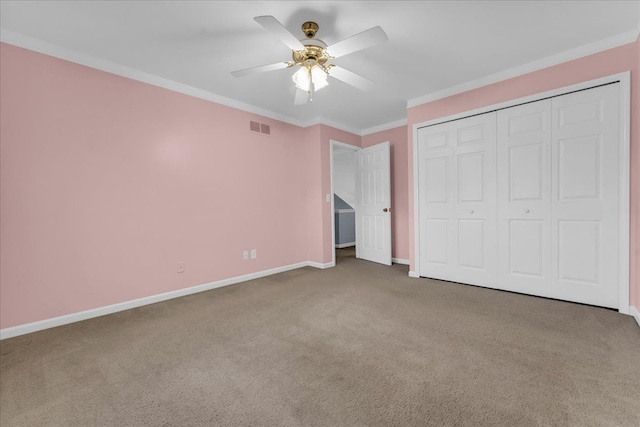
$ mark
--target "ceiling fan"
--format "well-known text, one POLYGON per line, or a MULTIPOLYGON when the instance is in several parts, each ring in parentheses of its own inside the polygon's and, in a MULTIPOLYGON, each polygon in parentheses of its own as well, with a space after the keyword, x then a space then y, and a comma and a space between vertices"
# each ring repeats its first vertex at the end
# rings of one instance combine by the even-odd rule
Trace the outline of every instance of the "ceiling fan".
POLYGON ((292 61, 282 62, 239 70, 231 73, 234 77, 242 77, 258 73, 300 66, 291 78, 297 87, 294 105, 301 105, 313 100, 313 94, 328 85, 327 76, 335 78, 364 91, 370 90, 373 86, 373 82, 348 70, 329 63, 333 59, 371 47, 387 40, 387 36, 381 27, 377 26, 328 46, 322 40, 314 38, 319 28, 317 23, 309 21, 302 24, 302 30, 306 38, 299 40, 290 32, 274 16, 258 16, 253 19, 277 37, 292 50, 292 61))

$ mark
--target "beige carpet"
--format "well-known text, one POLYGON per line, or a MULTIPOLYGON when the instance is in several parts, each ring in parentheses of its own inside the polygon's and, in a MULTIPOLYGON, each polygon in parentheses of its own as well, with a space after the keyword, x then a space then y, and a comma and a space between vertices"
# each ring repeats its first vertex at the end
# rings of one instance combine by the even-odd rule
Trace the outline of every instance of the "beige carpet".
POLYGON ((608 310, 456 284, 407 277, 407 266, 387 267, 339 255, 337 268, 325 270, 306 268, 0 342, 0 426, 22 426, 411 426, 418 425, 529 426, 533 425, 640 426, 640 329, 633 319, 608 310))

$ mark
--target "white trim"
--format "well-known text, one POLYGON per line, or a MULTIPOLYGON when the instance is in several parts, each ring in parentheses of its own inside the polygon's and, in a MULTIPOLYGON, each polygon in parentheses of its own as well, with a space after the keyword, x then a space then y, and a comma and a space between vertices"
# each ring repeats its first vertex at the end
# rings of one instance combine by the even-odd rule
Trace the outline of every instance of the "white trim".
POLYGON ((413 271, 409 271, 408 274, 409 277, 414 278, 420 278, 419 274, 417 272, 413 271))
POLYGON ((357 136, 361 136, 361 130, 323 117, 319 116, 311 120, 306 121, 301 124, 302 127, 308 127, 319 124, 328 126, 340 130, 357 135, 357 136))
POLYGON ((316 262, 308 261, 306 264, 306 266, 308 266, 320 269, 325 269, 333 267, 335 267, 335 262, 325 263, 324 264, 316 262))
POLYGON ((351 144, 345 143, 335 140, 331 139, 330 142, 335 146, 336 146, 352 150, 353 151, 357 151, 361 149, 361 147, 351 144))
POLYGON ((9 44, 82 65, 173 91, 233 108, 304 128, 318 124, 322 124, 360 136, 363 133, 359 129, 337 122, 319 116, 311 120, 300 120, 260 107, 245 103, 204 90, 110 61, 69 49, 15 32, 7 29, 0 29, 0 41, 9 44))
POLYGON ((420 219, 419 204, 419 185, 418 164, 419 166, 418 157, 418 126, 413 124, 412 147, 412 156, 413 190, 414 212, 414 228, 413 232, 414 236, 414 270, 409 272, 409 277, 420 277, 420 244, 419 235, 420 231, 419 224, 420 219))
POLYGON ((638 31, 634 30, 604 39, 531 62, 505 70, 483 77, 415 98, 407 100, 407 109, 420 105, 492 84, 573 60, 627 44, 635 42, 638 37, 638 31))
POLYGON ((631 98, 631 94, 630 71, 619 74, 620 104, 620 125, 619 132, 621 143, 619 155, 620 173, 619 189, 620 205, 619 230, 619 254, 626 254, 626 256, 619 256, 619 300, 618 309, 620 313, 629 314, 630 298, 630 188, 630 168, 631 164, 630 145, 630 132, 631 118, 630 114, 631 98), (626 288, 622 285, 626 283, 626 288))
POLYGON ((348 242, 350 243, 335 244, 335 248, 338 249, 340 249, 348 247, 354 247, 356 244, 356 242, 348 242))
MULTIPOLYGON (((360 150, 361 148, 353 145, 341 142, 336 140, 330 139, 329 153, 330 157, 329 161, 330 169, 330 206, 331 212, 335 212, 333 183, 334 155, 334 146, 336 146, 348 149, 354 152, 360 150)), ((336 259, 335 254, 336 243, 335 234, 335 215, 333 214, 329 216, 331 216, 331 221, 330 225, 331 227, 332 263, 331 261, 332 266, 335 266, 336 259)), ((325 266, 320 268, 326 268, 325 266)))
POLYGON ((307 266, 322 268, 327 268, 317 263, 311 262, 302 262, 298 263, 230 278, 195 286, 137 299, 88 310, 3 329, 0 330, 0 341, 9 338, 34 332, 106 315, 164 301, 206 291, 243 282, 268 276, 307 266))
POLYGON ((407 259, 396 258, 392 258, 392 263, 406 265, 410 265, 410 261, 407 259))
POLYGON ((629 273, 629 262, 630 252, 629 241, 630 171, 630 70, 620 73, 528 96, 511 100, 496 104, 419 123, 413 124, 413 141, 412 145, 413 155, 414 238, 414 274, 420 275, 419 205, 418 158, 418 140, 417 133, 419 128, 484 113, 546 98, 552 97, 609 83, 619 82, 621 94, 620 107, 621 168, 620 175, 620 227, 619 252, 621 256, 619 268, 619 312, 629 314, 629 292, 630 288, 629 273))
POLYGON ((634 317, 639 327, 640 325, 640 311, 634 306, 630 306, 630 312, 629 314, 634 317))
POLYGON ((355 211, 355 209, 334 209, 334 213, 342 214, 345 213, 354 213, 355 211))
POLYGON ((360 131, 360 136, 364 136, 384 131, 407 125, 408 121, 407 118, 406 118, 368 128, 360 131))

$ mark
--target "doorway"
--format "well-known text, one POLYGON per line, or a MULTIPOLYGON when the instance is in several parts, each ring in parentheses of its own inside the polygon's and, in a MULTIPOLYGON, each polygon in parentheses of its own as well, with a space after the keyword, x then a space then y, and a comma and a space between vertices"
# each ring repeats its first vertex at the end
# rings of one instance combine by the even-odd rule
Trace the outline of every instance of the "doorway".
POLYGON ((356 212, 355 180, 356 176, 356 154, 361 148, 348 144, 332 140, 330 144, 331 174, 331 198, 333 259, 334 265, 356 258, 356 226, 355 222, 356 212))

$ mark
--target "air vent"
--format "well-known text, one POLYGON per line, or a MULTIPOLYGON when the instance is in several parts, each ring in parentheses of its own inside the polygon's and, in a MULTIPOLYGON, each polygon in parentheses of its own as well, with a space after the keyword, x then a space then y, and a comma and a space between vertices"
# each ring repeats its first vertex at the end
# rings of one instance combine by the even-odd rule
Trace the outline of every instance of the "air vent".
POLYGON ((270 135, 270 125, 253 121, 250 121, 250 130, 251 132, 260 133, 266 135, 270 135))

